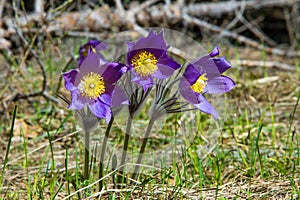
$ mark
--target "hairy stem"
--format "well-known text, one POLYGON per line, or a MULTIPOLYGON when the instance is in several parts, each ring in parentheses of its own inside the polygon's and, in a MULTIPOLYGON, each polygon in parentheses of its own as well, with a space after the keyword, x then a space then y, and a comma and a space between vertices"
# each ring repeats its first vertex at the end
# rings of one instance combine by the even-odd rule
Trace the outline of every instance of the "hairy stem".
POLYGON ((137 178, 140 167, 141 162, 142 160, 143 154, 145 151, 146 145, 151 131, 154 124, 154 121, 156 120, 150 119, 149 123, 148 124, 147 129, 145 133, 142 145, 140 149, 140 150, 137 162, 136 163, 134 171, 132 175, 132 179, 136 179, 137 178))
POLYGON ((113 115, 111 119, 112 120, 110 120, 106 130, 105 135, 102 146, 101 151, 100 157, 100 161, 99 166, 100 164, 99 170, 99 174, 98 179, 100 180, 99 183, 99 188, 98 186, 99 192, 102 190, 103 186, 103 182, 102 178, 104 174, 104 157, 106 150, 107 143, 109 135, 114 119, 113 115))
POLYGON ((85 131, 85 152, 84 156, 85 154, 84 161, 84 179, 87 180, 89 179, 89 150, 90 138, 90 134, 89 130, 85 129, 87 130, 83 130, 85 131))
POLYGON ((123 149, 121 161, 121 166, 119 170, 119 171, 121 175, 120 177, 119 175, 119 178, 118 183, 122 182, 123 176, 122 176, 123 174, 125 162, 126 159, 128 146, 130 137, 130 133, 132 124, 132 119, 130 114, 128 117, 126 131, 125 139, 123 149))

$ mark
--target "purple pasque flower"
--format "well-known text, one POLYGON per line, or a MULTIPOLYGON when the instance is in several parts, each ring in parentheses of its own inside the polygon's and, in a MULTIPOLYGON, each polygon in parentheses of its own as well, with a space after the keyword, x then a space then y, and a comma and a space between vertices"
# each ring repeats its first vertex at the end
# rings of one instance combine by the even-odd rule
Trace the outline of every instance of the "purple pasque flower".
POLYGON ((90 53, 94 53, 98 55, 100 58, 101 59, 105 60, 105 59, 101 53, 99 52, 107 48, 107 44, 104 42, 103 42, 96 40, 89 40, 86 44, 82 45, 79 50, 79 56, 78 61, 79 67, 80 67, 83 61, 90 53))
POLYGON ((167 51, 168 47, 164 39, 163 31, 157 34, 151 30, 146 38, 141 37, 137 42, 129 42, 127 43, 129 50, 127 57, 127 63, 132 72, 133 76, 132 82, 133 81, 142 86, 143 86, 144 90, 154 85, 154 78, 164 79, 172 75, 173 72, 180 67, 180 64, 173 60, 167 55, 167 51))
POLYGON ((211 104, 207 101, 203 95, 204 93, 213 94, 221 94, 225 93, 229 91, 235 87, 235 82, 230 78, 221 74, 227 70, 231 67, 231 63, 224 58, 226 57, 214 58, 215 56, 219 55, 219 51, 217 47, 215 47, 210 54, 200 58, 190 63, 187 67, 180 81, 179 86, 179 90, 182 96, 195 107, 205 113, 210 114, 216 119, 218 118, 218 114, 211 104))
POLYGON ((115 84, 127 70, 127 68, 124 64, 111 62, 105 62, 100 59, 96 54, 90 53, 83 61, 80 68, 71 70, 62 74, 65 80, 65 88, 71 92, 72 99, 68 109, 74 109, 78 110, 83 109, 85 105, 88 105, 89 109, 96 117, 101 118, 105 118, 107 123, 108 123, 111 117, 111 108, 113 91, 115 87, 115 84))

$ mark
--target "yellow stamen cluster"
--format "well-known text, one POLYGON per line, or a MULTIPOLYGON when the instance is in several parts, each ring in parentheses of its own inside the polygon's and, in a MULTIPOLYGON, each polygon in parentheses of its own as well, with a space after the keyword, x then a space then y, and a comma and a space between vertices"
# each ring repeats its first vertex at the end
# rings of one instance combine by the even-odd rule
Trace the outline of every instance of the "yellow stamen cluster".
POLYGON ((206 74, 202 74, 192 86, 190 86, 193 91, 197 93, 202 93, 205 88, 207 84, 207 80, 208 80, 206 76, 206 74))
POLYGON ((90 72, 83 77, 79 85, 79 89, 80 89, 82 95, 88 98, 93 99, 97 98, 99 96, 105 92, 105 85, 103 77, 102 78, 99 74, 92 72, 90 72))
POLYGON ((156 64, 157 64, 157 60, 155 56, 150 52, 145 51, 141 51, 132 58, 131 63, 134 69, 137 74, 138 75, 142 77, 146 77, 154 73, 157 69, 158 68, 156 64))

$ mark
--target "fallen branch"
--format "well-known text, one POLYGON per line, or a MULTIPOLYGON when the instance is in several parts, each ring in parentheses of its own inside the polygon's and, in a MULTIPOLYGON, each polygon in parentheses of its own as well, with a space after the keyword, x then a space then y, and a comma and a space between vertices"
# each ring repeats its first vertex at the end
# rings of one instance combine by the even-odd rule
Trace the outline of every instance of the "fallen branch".
POLYGON ((191 15, 192 16, 201 18, 202 17, 207 16, 220 18, 224 15, 230 15, 242 7, 245 6, 245 10, 258 10, 267 7, 272 7, 276 6, 277 7, 286 6, 290 7, 294 5, 296 3, 300 1, 296 0, 275 0, 261 1, 251 0, 249 1, 230 1, 218 2, 202 3, 196 4, 192 3, 188 5, 187 6, 187 14, 191 15))

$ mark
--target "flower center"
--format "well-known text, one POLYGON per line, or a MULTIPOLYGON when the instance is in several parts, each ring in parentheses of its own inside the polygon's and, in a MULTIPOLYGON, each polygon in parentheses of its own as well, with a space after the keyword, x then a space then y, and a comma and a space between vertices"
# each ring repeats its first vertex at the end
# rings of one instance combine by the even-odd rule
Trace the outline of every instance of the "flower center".
POLYGON ((88 55, 90 47, 92 51, 92 52, 96 53, 96 49, 91 45, 85 45, 84 50, 82 53, 83 56, 86 57, 88 55))
POLYGON ((158 68, 156 64, 157 64, 157 60, 155 56, 151 53, 146 51, 141 51, 132 58, 131 63, 135 71, 139 76, 146 77, 154 73, 158 68))
POLYGON ((206 76, 206 74, 202 74, 192 86, 190 86, 193 91, 197 93, 199 93, 203 92, 203 91, 205 88, 207 84, 207 80, 208 80, 206 76))
POLYGON ((82 95, 88 98, 93 99, 97 98, 97 97, 105 92, 105 85, 103 77, 100 76, 100 75, 93 72, 90 72, 83 77, 79 85, 79 89, 80 89, 82 95))

